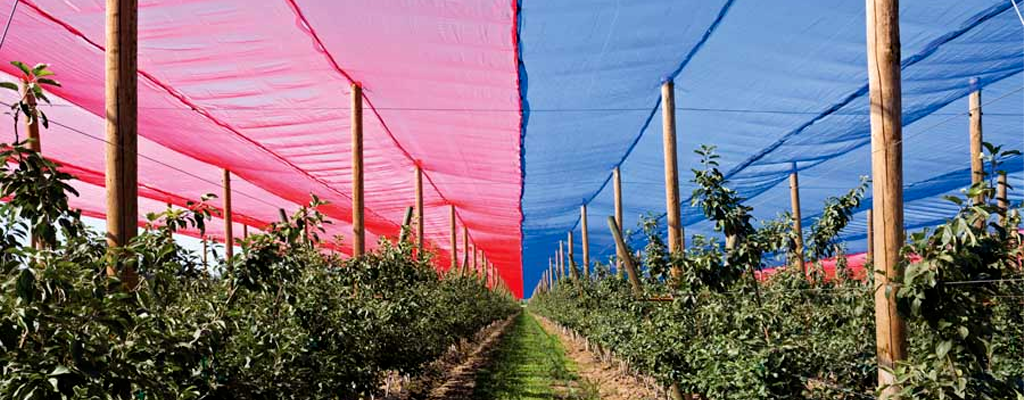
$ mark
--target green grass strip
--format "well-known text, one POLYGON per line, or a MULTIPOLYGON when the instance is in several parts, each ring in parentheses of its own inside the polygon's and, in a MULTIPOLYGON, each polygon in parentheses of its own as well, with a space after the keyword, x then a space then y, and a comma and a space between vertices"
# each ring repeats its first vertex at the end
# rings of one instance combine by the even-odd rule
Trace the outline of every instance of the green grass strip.
POLYGON ((576 366, 565 354, 565 350, 557 337, 547 334, 536 320, 528 313, 524 312, 518 316, 496 349, 493 361, 478 371, 473 399, 484 400, 578 399, 597 399, 596 391, 593 386, 581 381, 575 372, 576 366))

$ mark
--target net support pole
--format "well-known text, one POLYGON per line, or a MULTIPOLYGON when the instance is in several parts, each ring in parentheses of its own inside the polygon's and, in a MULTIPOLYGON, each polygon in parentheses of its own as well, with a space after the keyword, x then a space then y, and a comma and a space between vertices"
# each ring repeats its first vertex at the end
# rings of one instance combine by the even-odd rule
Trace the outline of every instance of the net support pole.
POLYGON ((414 179, 415 185, 415 198, 416 230, 416 244, 417 254, 420 258, 424 248, 424 212, 423 189, 423 175, 421 165, 417 162, 414 179))
POLYGON ((583 278, 589 280, 590 274, 590 263, 589 244, 588 221, 587 208, 586 204, 582 204, 580 209, 581 215, 581 231, 583 278))
MULTIPOLYGON (((678 173, 674 88, 673 81, 669 80, 661 85, 663 128, 663 140, 667 220, 668 228, 668 246, 671 253, 679 252, 684 249, 683 229, 681 225, 680 199, 678 173)), ((673 277, 678 277, 680 273, 678 267, 672 266, 671 273, 673 277)))
POLYGON ((793 167, 789 177, 790 187, 792 218, 792 228, 794 233, 795 245, 795 267, 802 271, 806 275, 807 271, 804 259, 804 246, 802 232, 802 217, 800 203, 798 171, 795 163, 793 163, 793 167))
MULTIPOLYGON (((984 165, 982 157, 982 145, 983 141, 982 118, 981 90, 977 89, 970 94, 969 99, 969 115, 970 121, 969 125, 970 153, 971 183, 976 184, 984 180, 984 165)), ((979 196, 976 201, 980 203, 985 199, 979 196)), ((974 79, 971 84, 975 83, 974 79)))
POLYGON ((457 250, 458 246, 457 239, 457 222, 456 209, 454 205, 449 205, 450 217, 450 253, 451 263, 450 268, 458 272, 458 255, 457 250))
POLYGON ((470 238, 468 226, 463 225, 463 257, 462 266, 464 275, 468 275, 469 271, 470 238))
POLYGON ((225 248, 225 262, 229 264, 233 257, 234 249, 232 206, 231 172, 227 169, 223 169, 223 218, 224 226, 225 248))
POLYGON ((559 247, 557 255, 557 262, 560 273, 559 272, 559 277, 564 279, 566 275, 567 270, 566 272, 564 260, 563 242, 559 240, 559 247))
POLYGON ((900 250, 904 243, 902 147, 901 61, 898 0, 866 0, 867 64, 869 79, 873 198, 873 210, 874 226, 878 228, 874 235, 875 289, 876 345, 879 367, 878 378, 880 398, 897 398, 900 390, 891 372, 897 362, 907 358, 905 323, 898 313, 894 296, 901 278, 898 273, 900 250))
MULTIPOLYGON (((107 192, 107 241, 110 248, 126 246, 137 234, 138 215, 137 178, 137 0, 106 0, 105 87, 106 153, 105 181, 107 192)), ((121 272, 122 281, 130 287, 134 287, 138 279, 133 268, 125 265, 121 272)), ((111 264, 107 270, 108 275, 116 274, 116 268, 111 264)))
MULTIPOLYGON (((637 271, 630 257, 626 257, 621 260, 624 266, 633 291, 634 296, 638 298, 642 296, 642 288, 638 276, 637 271)), ((629 251, 614 217, 608 217, 608 224, 618 249, 621 254, 629 254, 629 251)))
POLYGON ((352 195, 353 257, 359 257, 365 253, 364 196, 363 149, 363 99, 361 86, 354 82, 351 86, 351 125, 352 179, 353 191, 352 195))
POLYGON ((553 288, 554 273, 553 260, 550 256, 549 259, 549 264, 548 268, 547 273, 549 279, 549 283, 553 288))
MULTIPOLYGON (((614 202, 615 214, 615 219, 618 227, 621 228, 623 224, 623 209, 622 198, 621 175, 620 168, 616 166, 613 171, 614 202)), ((617 251, 616 270, 617 275, 621 277, 623 276, 622 261, 625 258, 626 254, 617 251)), ((622 233, 620 229, 620 235, 622 233)))

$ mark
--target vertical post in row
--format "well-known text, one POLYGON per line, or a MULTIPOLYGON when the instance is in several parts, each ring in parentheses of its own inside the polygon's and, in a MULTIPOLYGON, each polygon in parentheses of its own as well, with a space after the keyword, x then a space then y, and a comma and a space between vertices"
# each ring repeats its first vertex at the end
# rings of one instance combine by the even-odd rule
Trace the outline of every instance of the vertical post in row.
POLYGON ((365 250, 364 200, 363 169, 363 150, 362 87, 357 83, 352 83, 351 88, 351 133, 352 171, 353 191, 352 195, 353 257, 358 257, 364 254, 365 250))
MULTIPOLYGON (((109 247, 123 247, 137 234, 138 214, 137 185, 137 0, 106 0, 105 85, 106 152, 105 181, 107 192, 107 241, 109 247)), ((122 281, 132 289, 136 285, 137 275, 130 266, 124 266, 121 275, 122 281)), ((111 264, 107 269, 108 276, 117 274, 117 268, 111 264)))
POLYGON ((456 210, 454 205, 449 205, 450 215, 450 253, 451 263, 450 268, 456 271, 458 270, 457 239, 456 210))
POLYGON ((415 169, 415 185, 416 231, 416 247, 418 257, 421 257, 424 249, 424 214, 423 191, 423 176, 421 164, 417 161, 415 169))
MULTIPOLYGON (((669 251, 673 253, 683 251, 685 247, 684 234, 681 222, 680 201, 678 173, 674 92, 674 83, 669 80, 662 84, 661 90, 662 100, 663 132, 664 165, 665 173, 666 206, 668 230, 669 251)), ((673 267, 671 272, 674 277, 679 275, 678 267, 673 267)))
MULTIPOLYGON (((623 218, 623 213, 622 194, 620 169, 617 165, 613 171, 614 197, 615 216, 614 217, 621 234, 623 234, 622 230, 623 218)), ((617 247, 616 271, 618 276, 622 277, 624 273, 622 260, 629 255, 619 252, 617 247)))
POLYGON ((899 26, 898 0, 866 0, 867 55, 869 79, 872 167, 874 227, 880 228, 874 233, 875 291, 876 341, 879 366, 878 375, 881 398, 898 397, 900 390, 891 372, 895 367, 895 363, 906 358, 906 339, 905 324, 897 310, 894 294, 901 279, 898 273, 900 250, 904 241, 902 152, 901 56, 899 26))
POLYGON ((224 226, 225 248, 225 262, 230 263, 233 257, 234 248, 233 226, 232 207, 231 172, 227 169, 223 169, 223 216, 224 226))
POLYGON ((559 247, 556 260, 557 260, 558 267, 560 272, 559 275, 560 278, 565 278, 566 274, 564 259, 563 242, 559 240, 559 247))
POLYGON ((800 269, 805 275, 807 270, 805 265, 803 251, 804 251, 802 231, 802 219, 800 203, 799 190, 798 170, 796 163, 793 163, 790 178, 792 221, 792 228, 794 233, 795 245, 795 267, 800 269))
POLYGON ((549 279, 549 285, 553 287, 554 272, 553 261, 551 257, 549 257, 549 264, 547 272, 549 279))
POLYGON ((588 221, 587 208, 586 203, 581 206, 581 229, 582 253, 583 275, 584 279, 589 279, 590 274, 589 271, 590 260, 589 249, 588 221))
POLYGON ((474 242, 472 253, 472 269, 474 273, 479 274, 480 272, 478 266, 478 248, 476 244, 474 242))
POLYGON ((248 225, 243 223, 242 226, 242 235, 243 239, 247 239, 248 237, 248 225))

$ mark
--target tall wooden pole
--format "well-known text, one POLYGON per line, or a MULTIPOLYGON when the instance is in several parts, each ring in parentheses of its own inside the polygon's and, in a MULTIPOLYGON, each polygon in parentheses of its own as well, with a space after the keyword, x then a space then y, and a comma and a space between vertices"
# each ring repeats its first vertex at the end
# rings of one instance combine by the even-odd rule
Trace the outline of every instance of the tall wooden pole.
POLYGON ((549 259, 548 274, 550 282, 549 282, 552 287, 553 287, 554 273, 553 260, 550 256, 549 259))
POLYGON ((871 209, 867 209, 867 243, 866 262, 870 264, 873 263, 874 259, 873 224, 873 213, 871 209))
POLYGON ((223 213, 225 244, 225 262, 229 263, 233 257, 234 249, 232 206, 231 174, 228 169, 223 169, 223 213))
MULTIPOLYGON (((677 154, 674 91, 674 83, 670 80, 663 83, 661 88, 663 125, 663 139, 667 217, 669 249, 671 253, 683 251, 685 247, 684 240, 684 234, 681 222, 680 202, 677 154)), ((672 277, 678 277, 681 271, 674 265, 671 270, 672 277)))
MULTIPOLYGON (((972 184, 976 184, 984 180, 984 165, 982 157, 982 145, 983 141, 982 124, 981 90, 979 89, 970 94, 969 99, 969 105, 970 127, 969 135, 970 141, 970 151, 971 180, 972 184)), ((979 203, 984 202, 984 197, 980 196, 975 200, 979 203)))
POLYGON ((479 273, 480 272, 478 268, 478 249, 476 244, 473 245, 472 258, 472 268, 475 273, 479 273))
POLYGON ((588 220, 586 203, 581 206, 581 229, 582 251, 583 277, 588 280, 590 275, 589 270, 590 261, 589 246, 588 220))
POLYGON ((415 180, 416 234, 416 244, 417 254, 422 254, 424 247, 424 213, 423 190, 423 180, 422 167, 417 163, 415 170, 415 180))
MULTIPOLYGON (((621 230, 623 223, 623 208, 622 199, 621 174, 618 166, 613 169, 614 196, 615 218, 617 225, 620 229, 620 234, 624 234, 621 230)), ((617 251, 616 269, 617 275, 622 276, 623 274, 622 265, 622 261, 627 255, 617 251)))
POLYGON ((866 0, 867 46, 872 140, 873 208, 874 226, 880 229, 874 234, 875 266, 876 345, 879 364, 879 387, 885 387, 880 393, 880 398, 897 398, 900 390, 889 370, 895 369, 895 363, 906 358, 906 335, 904 321, 898 313, 894 296, 902 277, 897 273, 900 262, 900 249, 904 244, 902 148, 902 121, 899 18, 899 0, 866 0))
POLYGON ((243 239, 247 239, 249 234, 248 233, 248 225, 244 224, 242 226, 242 233, 243 239))
POLYGON ((353 257, 358 257, 364 254, 365 250, 364 199, 363 148, 363 116, 362 87, 354 82, 351 86, 351 134, 352 144, 351 148, 352 156, 352 173, 353 189, 352 198, 353 250, 353 257))
POLYGON ((794 162, 792 171, 790 175, 790 187, 792 215, 792 226, 794 234, 795 244, 795 256, 796 265, 805 275, 807 271, 805 264, 803 253, 803 243, 800 200, 799 193, 798 171, 794 162))
POLYGON ((560 277, 565 278, 567 273, 564 254, 563 243, 562 241, 559 241, 558 260, 559 267, 560 271, 560 277))
POLYGON ((456 210, 454 205, 449 205, 450 213, 450 243, 451 247, 450 252, 451 264, 451 268, 457 271, 458 267, 457 238, 457 231, 456 210))
MULTIPOLYGON (((107 241, 109 247, 124 247, 137 233, 138 216, 137 189, 137 0, 107 0, 106 4, 105 83, 106 155, 105 181, 107 192, 107 241)), ((124 266, 121 275, 124 282, 130 287, 135 287, 137 276, 130 266, 124 266)), ((108 266, 107 275, 116 275, 116 268, 108 266)))
MULTIPOLYGON (((641 296, 643 292, 641 284, 639 280, 637 271, 631 258, 627 257, 621 259, 624 266, 633 290, 634 296, 639 297, 641 296)), ((629 251, 621 233, 620 226, 619 228, 613 217, 608 217, 608 224, 611 231, 617 247, 620 254, 629 254, 629 251)))
POLYGON ((1007 175, 1005 171, 1001 171, 998 175, 997 188, 997 204, 1000 216, 999 221, 1001 227, 1006 228, 1007 226, 1007 215, 1009 204, 1007 194, 1007 175))

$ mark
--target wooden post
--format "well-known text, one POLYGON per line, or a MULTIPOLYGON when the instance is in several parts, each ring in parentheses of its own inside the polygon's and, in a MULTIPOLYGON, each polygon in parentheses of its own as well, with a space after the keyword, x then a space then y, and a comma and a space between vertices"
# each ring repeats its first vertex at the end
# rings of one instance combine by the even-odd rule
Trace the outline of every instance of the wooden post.
POLYGON ((451 263, 451 269, 458 270, 457 237, 457 231, 456 210, 454 205, 449 205, 450 213, 450 243, 451 247, 450 251, 451 263))
POLYGON ((557 255, 557 259, 558 267, 560 272, 559 277, 561 278, 565 278, 567 272, 565 266, 564 258, 563 243, 562 241, 559 241, 559 247, 557 255))
POLYGON ((204 268, 204 269, 208 269, 208 248, 207 243, 208 239, 205 235, 201 237, 202 245, 202 261, 204 268))
POLYGON ((871 209, 867 209, 867 243, 866 262, 869 264, 873 263, 874 258, 873 227, 873 213, 871 209))
MULTIPOLYGON (((970 164, 972 173, 971 178, 972 185, 984 181, 984 165, 982 157, 983 152, 982 145, 983 141, 982 124, 981 90, 979 89, 970 94, 969 99, 969 106, 970 128, 969 134, 970 142, 970 164)), ((985 202, 984 196, 979 196, 974 200, 978 203, 985 202)), ((972 79, 972 84, 976 83, 976 80, 972 79)))
MULTIPOLYGON (((673 253, 684 249, 683 229, 681 225, 680 200, 678 174, 674 89, 674 83, 670 80, 663 83, 661 88, 663 125, 663 143, 664 155, 666 202, 669 249, 673 253)), ((677 268, 673 268, 673 276, 679 274, 677 268)))
POLYGON ((244 224, 242 226, 242 233, 243 239, 247 239, 249 234, 248 233, 248 225, 244 224))
POLYGON ((997 203, 999 211, 999 222, 1001 227, 1006 228, 1007 226, 1007 214, 1009 206, 1007 194, 1007 175, 1005 171, 1000 171, 998 175, 997 188, 997 203))
POLYGON ((551 257, 549 257, 548 275, 551 282, 549 282, 553 288, 554 272, 553 261, 551 257))
POLYGON ((478 249, 476 244, 474 242, 472 254, 472 268, 474 272, 475 273, 479 274, 478 263, 478 249))
POLYGON ((357 83, 352 83, 351 88, 351 130, 352 174, 353 188, 352 199, 353 249, 353 257, 358 257, 364 254, 365 250, 364 199, 363 148, 363 118, 362 87, 357 83))
POLYGON ((231 172, 227 169, 223 169, 223 213, 225 244, 225 263, 229 263, 233 257, 234 248, 233 226, 231 190, 231 172))
POLYGON ((570 272, 570 276, 575 279, 579 278, 574 258, 574 249, 573 232, 569 230, 567 240, 567 251, 568 255, 567 262, 567 266, 570 272))
POLYGON ((798 171, 795 163, 793 163, 793 168, 790 177, 790 185, 792 216, 792 227, 795 238, 795 256, 796 266, 806 275, 807 270, 805 265, 803 253, 804 249, 803 243, 800 200, 799 193, 798 171))
POLYGON ((423 190, 423 179, 422 168, 418 162, 415 168, 415 197, 416 219, 416 244, 417 254, 422 254, 424 247, 424 213, 423 190))
POLYGON ((879 365, 879 387, 884 389, 880 393, 880 398, 897 398, 901 388, 895 382, 893 375, 885 370, 895 368, 895 363, 906 358, 906 335, 904 321, 898 313, 894 296, 901 278, 898 273, 900 250, 904 243, 902 150, 901 57, 899 27, 899 0, 866 0, 867 46, 872 142, 873 208, 874 226, 880 229, 874 234, 875 266, 875 284, 876 343, 879 365))
MULTIPOLYGON (((617 225, 621 229, 623 222, 623 208, 622 199, 621 176, 619 167, 616 166, 613 171, 614 195, 615 218, 617 225)), ((617 254, 616 269, 617 275, 621 276, 623 275, 622 264, 622 260, 627 255, 620 252, 617 254)), ((621 231, 620 229, 620 234, 624 234, 621 231)))
MULTIPOLYGON (((626 257, 621 259, 632 287, 634 296, 638 297, 642 296, 642 288, 637 273, 636 269, 631 258, 626 257)), ((608 217, 608 224, 611 231, 617 247, 620 254, 629 254, 629 251, 623 238, 620 230, 616 222, 614 217, 608 217)))
POLYGON ((581 207, 581 217, 582 253, 583 275, 584 279, 589 279, 590 276, 589 269, 590 262, 589 247, 587 212, 587 207, 584 203, 581 207))
MULTIPOLYGON (((106 148, 105 184, 107 191, 107 241, 109 247, 123 247, 137 235, 138 213, 137 184, 137 0, 107 0, 106 5, 105 90, 106 148)), ((138 279, 133 269, 126 265, 121 272, 122 281, 130 288, 134 288, 138 279)), ((111 264, 107 269, 108 276, 116 274, 116 268, 111 264)))

